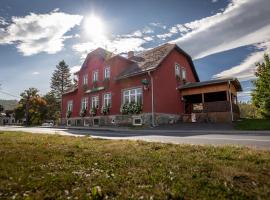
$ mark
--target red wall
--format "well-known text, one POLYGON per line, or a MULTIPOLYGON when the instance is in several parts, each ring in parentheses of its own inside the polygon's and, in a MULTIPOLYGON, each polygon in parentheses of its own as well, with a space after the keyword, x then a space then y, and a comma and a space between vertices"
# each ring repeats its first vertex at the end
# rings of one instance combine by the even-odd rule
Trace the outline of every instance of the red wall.
POLYGON ((184 112, 184 105, 181 99, 182 97, 180 93, 176 88, 183 82, 177 81, 175 75, 175 63, 178 63, 182 67, 186 67, 186 82, 196 82, 195 78, 190 65, 186 57, 181 54, 177 50, 173 50, 164 60, 159 67, 153 74, 154 78, 154 98, 155 112, 161 113, 165 113, 178 114, 184 112))
MULTIPOLYGON (((104 61, 102 57, 92 55, 88 58, 87 67, 81 69, 79 73, 78 90, 72 93, 67 94, 63 96, 63 103, 62 116, 65 117, 68 100, 73 100, 73 108, 72 117, 79 117, 81 102, 82 97, 88 97, 88 103, 87 116, 89 116, 89 112, 91 96, 99 95, 99 103, 98 116, 100 112, 103 101, 103 94, 109 92, 112 94, 112 106, 110 110, 110 115, 120 114, 120 108, 122 100, 122 90, 125 89, 135 87, 143 87, 140 80, 146 78, 150 81, 148 74, 145 74, 117 81, 113 79, 133 62, 119 56, 116 56, 108 61, 104 61), (111 75, 108 88, 98 92, 90 94, 85 94, 82 85, 83 75, 87 73, 88 75, 88 87, 92 89, 92 75, 93 71, 98 70, 98 86, 103 86, 104 67, 110 66, 111 71, 111 75)), ((153 73, 154 81, 155 112, 164 113, 179 114, 183 112, 183 105, 181 101, 181 97, 179 91, 175 89, 180 84, 176 81, 175 74, 175 62, 186 68, 187 72, 187 82, 194 82, 195 79, 190 66, 186 58, 174 49, 153 73)), ((143 90, 143 112, 151 112, 151 85, 149 90, 143 90)))

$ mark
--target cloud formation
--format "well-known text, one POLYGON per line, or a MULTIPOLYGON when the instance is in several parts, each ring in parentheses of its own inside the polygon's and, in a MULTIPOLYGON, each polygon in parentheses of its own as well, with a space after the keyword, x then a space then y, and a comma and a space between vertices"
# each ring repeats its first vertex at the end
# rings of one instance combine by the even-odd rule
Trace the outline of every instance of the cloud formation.
POLYGON ((66 39, 72 36, 65 36, 65 34, 77 25, 79 25, 83 17, 79 15, 74 15, 68 14, 54 10, 53 12, 46 14, 40 14, 30 13, 29 15, 22 17, 12 17, 10 24, 6 24, 7 26, 0 30, 0 44, 15 44, 19 52, 26 56, 34 55, 41 52, 45 52, 49 54, 53 54, 63 49, 64 43, 63 43, 66 39))

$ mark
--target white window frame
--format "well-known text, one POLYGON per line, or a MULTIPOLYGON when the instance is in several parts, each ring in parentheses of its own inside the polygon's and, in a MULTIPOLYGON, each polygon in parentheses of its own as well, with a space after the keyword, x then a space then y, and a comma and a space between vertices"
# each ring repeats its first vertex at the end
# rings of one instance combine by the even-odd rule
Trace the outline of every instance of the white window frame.
POLYGON ((83 85, 88 85, 88 74, 84 74, 83 77, 83 85))
POLYGON ((182 80, 186 80, 187 79, 187 75, 186 68, 184 67, 182 67, 181 72, 181 76, 182 80))
POLYGON ((112 97, 111 93, 106 93, 104 94, 103 95, 103 107, 104 107, 109 105, 110 108, 112 105, 112 97))
POLYGON ((97 95, 93 96, 91 98, 91 108, 95 108, 93 107, 98 108, 99 106, 99 96, 97 95))
POLYGON ((73 107, 73 100, 69 100, 67 103, 67 111, 71 111, 72 113, 73 107))
POLYGON ((83 97, 81 101, 81 110, 85 110, 84 109, 86 110, 87 109, 88 99, 87 97, 83 97))
POLYGON ((175 63, 175 76, 179 76, 180 78, 181 74, 180 69, 180 65, 177 63, 175 63))
POLYGON ((139 99, 140 98, 138 98, 140 94, 141 98, 141 102, 139 103, 143 104, 143 91, 141 87, 136 87, 138 88, 132 88, 123 90, 122 95, 122 100, 123 104, 130 103, 132 103, 132 99, 133 95, 134 97, 135 102, 133 103, 138 103, 139 99), (125 99, 126 99, 125 97, 127 97, 128 101, 127 99, 127 103, 125 99))
POLYGON ((104 79, 110 79, 110 67, 105 67, 104 70, 104 79))
POLYGON ((93 82, 98 81, 98 70, 94 71, 93 70, 92 80, 93 82))

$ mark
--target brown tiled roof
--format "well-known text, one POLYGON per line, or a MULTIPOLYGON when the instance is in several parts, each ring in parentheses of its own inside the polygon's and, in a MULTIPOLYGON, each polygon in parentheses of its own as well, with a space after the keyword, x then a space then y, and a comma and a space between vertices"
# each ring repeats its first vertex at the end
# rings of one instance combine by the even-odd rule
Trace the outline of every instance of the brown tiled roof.
POLYGON ((135 63, 130 66, 124 71, 116 78, 117 80, 122 79, 140 74, 156 69, 159 65, 167 56, 171 51, 175 48, 185 56, 186 56, 190 64, 194 74, 197 81, 199 81, 198 75, 197 74, 193 63, 190 56, 176 45, 177 44, 171 44, 167 43, 165 44, 157 47, 141 53, 128 59, 132 61, 135 63))
POLYGON ((238 80, 239 79, 233 78, 228 78, 224 79, 217 79, 206 81, 201 82, 197 82, 187 83, 184 85, 179 86, 178 89, 182 90, 192 88, 202 87, 210 85, 220 84, 222 83, 226 83, 230 81, 235 87, 237 90, 238 91, 242 91, 242 89, 241 85, 238 80))

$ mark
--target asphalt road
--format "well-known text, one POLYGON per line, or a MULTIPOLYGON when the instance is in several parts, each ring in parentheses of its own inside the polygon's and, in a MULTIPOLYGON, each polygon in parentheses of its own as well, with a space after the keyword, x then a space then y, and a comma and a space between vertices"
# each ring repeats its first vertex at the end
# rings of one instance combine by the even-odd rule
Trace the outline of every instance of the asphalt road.
POLYGON ((270 131, 246 131, 224 130, 156 130, 158 129, 150 130, 139 130, 117 129, 98 129, 100 130, 95 129, 91 130, 87 129, 78 129, 56 128, 35 127, 27 128, 23 127, 7 126, 0 126, 0 131, 21 131, 35 133, 68 135, 73 136, 82 136, 89 135, 94 138, 113 139, 117 139, 140 140, 152 142, 159 142, 181 144, 209 145, 237 145, 258 148, 266 149, 270 149, 270 131))

